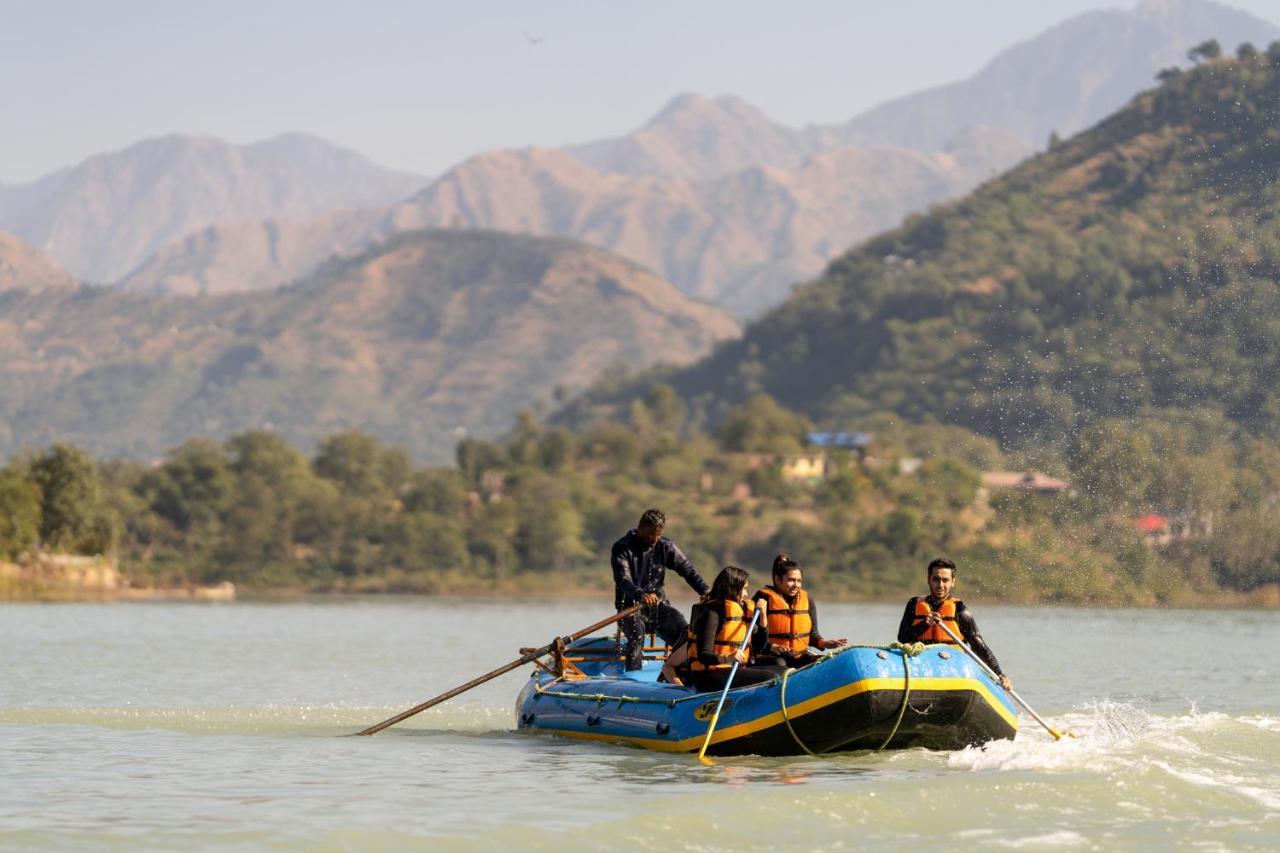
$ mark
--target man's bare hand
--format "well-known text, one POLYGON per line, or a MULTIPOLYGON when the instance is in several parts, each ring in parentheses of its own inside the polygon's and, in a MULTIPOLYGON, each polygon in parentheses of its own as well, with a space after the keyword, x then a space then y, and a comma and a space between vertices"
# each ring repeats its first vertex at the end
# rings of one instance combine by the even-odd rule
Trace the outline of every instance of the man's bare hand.
POLYGON ((641 601, 645 606, 656 606, 661 602, 661 598, 656 594, 651 592, 643 594, 641 601))
POLYGON ((831 648, 839 648, 845 646, 848 642, 847 638, 841 638, 837 639, 825 639, 822 641, 821 648, 825 650, 831 648))
POLYGON ((938 625, 943 621, 941 615, 935 611, 930 611, 925 617, 926 622, 930 625, 938 625))
POLYGON ((735 652, 735 656, 740 663, 745 664, 749 662, 750 650, 746 647, 742 647, 735 652))
POLYGON ((1005 675, 1000 675, 999 680, 1000 686, 1007 691, 1012 691, 1012 683, 1010 679, 1005 675))

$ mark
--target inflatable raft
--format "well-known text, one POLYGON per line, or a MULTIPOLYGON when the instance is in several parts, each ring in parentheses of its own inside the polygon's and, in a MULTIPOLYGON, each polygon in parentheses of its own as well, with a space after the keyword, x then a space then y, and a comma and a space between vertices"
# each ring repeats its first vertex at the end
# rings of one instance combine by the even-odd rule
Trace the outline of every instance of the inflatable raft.
MULTIPOLYGON (((707 753, 714 755, 788 755, 917 747, 952 749, 1015 737, 1018 726, 1017 710, 1003 690, 961 650, 945 645, 903 647, 896 645, 886 647, 860 646, 846 647, 808 666, 788 672, 771 681, 730 691, 707 753)), ((720 693, 700 693, 692 688, 657 682, 661 660, 646 660, 643 670, 625 673, 613 638, 591 637, 565 647, 555 666, 538 669, 517 698, 517 725, 520 730, 623 743, 661 751, 698 752, 720 693)))

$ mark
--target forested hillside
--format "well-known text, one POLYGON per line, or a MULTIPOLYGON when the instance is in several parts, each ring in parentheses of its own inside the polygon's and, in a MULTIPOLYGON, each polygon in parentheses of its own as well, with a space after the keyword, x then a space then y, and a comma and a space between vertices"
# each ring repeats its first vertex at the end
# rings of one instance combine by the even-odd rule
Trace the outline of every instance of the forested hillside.
MULTIPOLYGON (((1185 418, 1189 414, 1255 435, 1274 431, 1280 411, 1280 231, 1275 218, 1280 199, 1280 46, 1279 42, 1262 55, 1246 44, 1237 58, 1208 60, 1186 73, 1174 73, 1098 127, 1062 143, 962 199, 917 217, 839 257, 825 274, 709 358, 666 379, 693 404, 696 419, 714 422, 730 407, 763 391, 825 425, 846 427, 880 411, 914 421, 940 420, 996 437, 1005 447, 1066 447, 1082 427, 1103 418, 1185 418)), ((642 379, 623 389, 603 390, 576 408, 577 416, 639 393, 651 380, 642 379)))

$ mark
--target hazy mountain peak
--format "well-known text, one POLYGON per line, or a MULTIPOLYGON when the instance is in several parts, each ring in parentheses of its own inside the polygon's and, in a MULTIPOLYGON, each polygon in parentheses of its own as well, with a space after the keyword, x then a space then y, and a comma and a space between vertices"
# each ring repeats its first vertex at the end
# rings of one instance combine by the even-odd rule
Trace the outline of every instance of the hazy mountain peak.
POLYGON ((427 182, 425 178, 380 168, 355 152, 306 134, 288 133, 249 146, 237 146, 215 137, 171 134, 145 139, 119 150, 95 155, 78 164, 27 184, 0 188, 0 225, 45 252, 78 276, 91 281, 113 281, 128 273, 160 246, 220 222, 279 217, 309 217, 345 208, 385 205, 403 199, 427 182))
POLYGON ((718 178, 756 165, 769 165, 787 168, 798 166, 813 149, 801 132, 775 122, 757 108, 738 97, 727 95, 713 97, 685 92, 672 98, 642 127, 624 136, 567 147, 565 151, 600 172, 641 176, 657 176, 706 180, 718 178))
POLYGON ((1244 40, 1263 45, 1280 36, 1280 27, 1245 12, 1206 0, 1148 0, 1132 8, 1092 10, 1073 17, 999 53, 970 78, 885 102, 846 123, 835 135, 847 143, 884 143, 930 150, 944 150, 959 127, 984 126, 1014 132, 1031 145, 1042 148, 1050 132, 1065 136, 1084 129, 1125 104, 1135 93, 1155 86, 1154 73, 1168 65, 1185 64, 1188 48, 1213 37, 1228 51, 1244 40))
POLYGON ((682 93, 672 98, 643 126, 647 129, 670 126, 686 126, 690 124, 704 124, 722 121, 730 121, 771 125, 776 124, 758 108, 737 96, 723 95, 712 97, 696 93, 682 93))

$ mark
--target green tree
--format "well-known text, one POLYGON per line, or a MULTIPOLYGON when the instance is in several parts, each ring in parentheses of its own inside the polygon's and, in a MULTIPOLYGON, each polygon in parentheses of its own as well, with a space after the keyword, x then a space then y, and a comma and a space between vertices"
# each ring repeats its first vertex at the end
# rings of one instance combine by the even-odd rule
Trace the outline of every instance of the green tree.
POLYGON ((1194 62, 1202 59, 1212 61, 1221 57, 1222 51, 1220 43, 1215 39, 1209 39, 1202 42, 1189 50, 1187 56, 1194 62))
POLYGON ((36 459, 31 466, 31 478, 39 489, 41 509, 40 539, 43 546, 52 550, 79 553, 105 553, 110 551, 115 531, 113 519, 101 500, 101 489, 94 462, 83 450, 67 444, 55 444, 50 450, 36 459))
POLYGON ((980 474, 974 469, 958 459, 943 457, 924 461, 916 474, 923 489, 932 496, 936 497, 952 511, 972 505, 982 480, 980 474))
POLYGON ((404 509, 408 512, 418 512, 450 517, 460 515, 464 506, 466 495, 463 480, 458 471, 442 468, 436 468, 415 472, 411 477, 403 498, 404 509))
POLYGON ((384 447, 375 437, 356 430, 348 430, 325 438, 318 447, 312 466, 316 474, 336 483, 343 492, 366 498, 387 498, 398 490, 407 477, 409 468, 408 458, 402 450, 384 447))
POLYGON ((558 427, 544 433, 538 442, 536 457, 539 466, 550 471, 562 471, 568 468, 573 461, 577 448, 576 438, 569 430, 558 427))
POLYGON ((282 578, 294 580, 293 572, 297 569, 299 521, 304 507, 330 484, 314 475, 305 457, 271 432, 251 431, 231 437, 227 443, 231 458, 231 468, 236 477, 236 499, 228 510, 224 534, 219 541, 217 562, 235 580, 251 580, 269 567, 282 578))
POLYGON ((163 465, 144 474, 139 486, 151 510, 174 526, 179 531, 186 531, 197 526, 210 526, 216 524, 227 510, 233 497, 234 481, 227 455, 222 446, 209 439, 195 438, 184 443, 169 454, 163 465))
POLYGON ((1215 573, 1222 584, 1232 589, 1250 590, 1264 584, 1280 582, 1280 527, 1275 524, 1273 511, 1258 507, 1248 507, 1233 513, 1216 529, 1209 548, 1215 573))
POLYGON ((539 475, 520 481, 513 499, 516 509, 515 551, 522 567, 534 571, 551 571, 564 568, 587 556, 589 552, 583 543, 584 522, 563 482, 555 478, 539 475))
POLYGON ((760 394, 750 399, 746 404, 733 410, 726 418, 719 431, 719 441, 724 449, 737 452, 762 452, 785 453, 799 452, 804 446, 806 433, 811 429, 811 423, 805 417, 784 409, 770 395, 760 394))
POLYGON ((457 466, 469 488, 478 488, 484 472, 502 468, 508 455, 496 443, 469 438, 461 440, 457 445, 455 455, 457 466))
POLYGON ((645 403, 651 415, 654 427, 662 433, 673 434, 678 433, 684 421, 686 413, 685 404, 675 389, 668 384, 660 383, 650 387, 645 397, 645 403))
POLYGON ((38 490, 33 483, 14 470, 2 470, 0 474, 0 559, 13 559, 34 546, 38 540, 40 532, 40 503, 38 490))
POLYGON ((1116 510, 1124 512, 1135 512, 1146 508, 1148 490, 1156 464, 1151 436, 1147 433, 1132 429, 1124 421, 1108 420, 1081 430, 1071 449, 1069 460, 1076 487, 1089 503, 1099 511, 1116 510))

